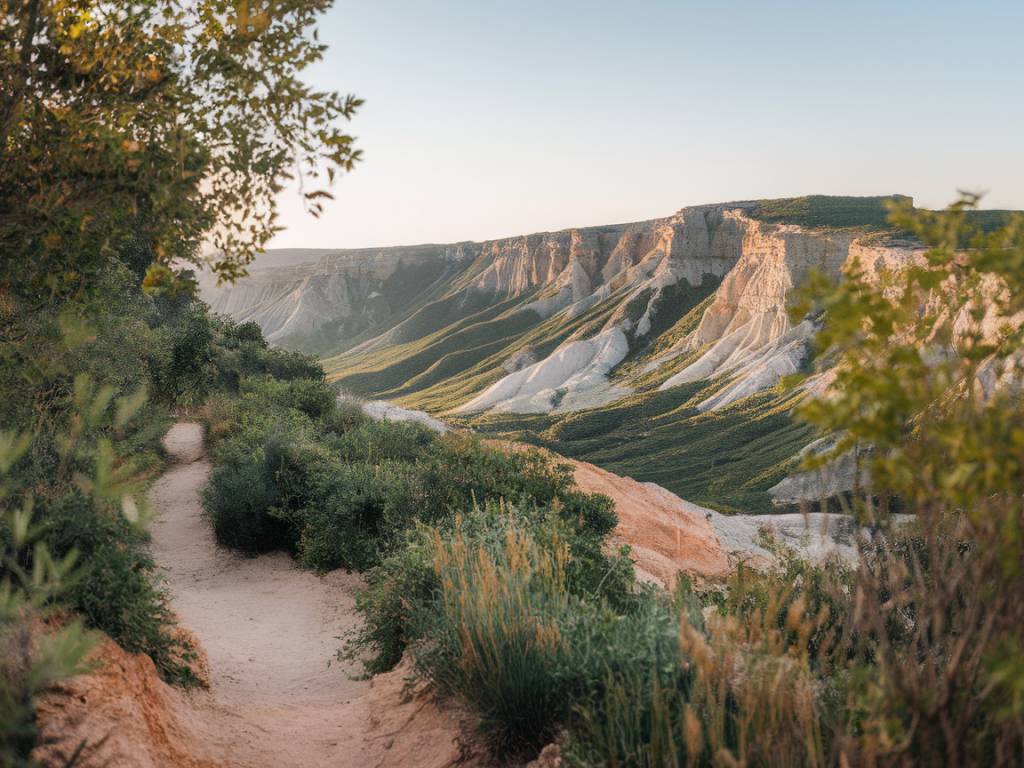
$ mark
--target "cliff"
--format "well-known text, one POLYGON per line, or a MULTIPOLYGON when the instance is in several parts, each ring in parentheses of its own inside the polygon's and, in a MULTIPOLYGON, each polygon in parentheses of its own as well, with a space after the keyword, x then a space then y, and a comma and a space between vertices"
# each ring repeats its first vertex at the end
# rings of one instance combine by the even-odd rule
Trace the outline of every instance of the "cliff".
POLYGON ((812 437, 789 418, 793 398, 774 390, 781 378, 809 369, 816 318, 789 318, 793 294, 814 270, 838 280, 854 258, 871 269, 897 268, 913 259, 918 249, 884 230, 885 198, 816 198, 781 201, 754 201, 687 207, 668 217, 627 224, 571 229, 482 242, 326 252, 314 263, 252 270, 252 276, 229 288, 203 290, 212 307, 241 320, 256 320, 273 343, 325 354, 327 375, 348 391, 459 418, 478 429, 529 435, 559 451, 663 485, 696 501, 748 505, 750 500, 768 500, 767 491, 793 469, 797 453, 812 437), (685 440, 713 451, 708 463, 698 456, 688 476, 658 466, 692 449, 685 440), (736 444, 710 443, 711 422, 701 414, 719 414, 736 434, 736 444), (735 487, 711 493, 723 462, 737 472, 735 487), (623 418, 641 420, 635 432, 623 418))

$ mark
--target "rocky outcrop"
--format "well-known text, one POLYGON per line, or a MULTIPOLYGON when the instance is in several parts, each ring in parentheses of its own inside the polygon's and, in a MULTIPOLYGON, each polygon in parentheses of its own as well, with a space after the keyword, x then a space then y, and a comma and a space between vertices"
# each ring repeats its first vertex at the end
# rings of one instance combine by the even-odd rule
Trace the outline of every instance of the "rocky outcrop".
POLYGON ((565 254, 564 266, 541 297, 526 306, 546 317, 562 311, 568 321, 605 302, 614 306, 600 328, 573 335, 545 358, 511 372, 457 409, 461 414, 489 410, 524 413, 577 410, 613 401, 632 391, 627 387, 609 385, 609 375, 627 356, 635 345, 647 342, 657 313, 664 310, 668 290, 682 282, 694 288, 704 285, 709 277, 716 280, 730 272, 739 257, 742 222, 721 206, 704 206, 685 209, 670 218, 593 232, 558 233, 563 247, 550 252, 565 254))
POLYGON ((815 232, 788 225, 766 225, 737 211, 726 214, 743 223, 744 235, 738 260, 717 291, 713 302, 705 311, 697 328, 678 342, 674 348, 649 364, 649 371, 677 357, 698 350, 701 356, 659 385, 662 390, 706 379, 729 378, 729 383, 698 406, 701 410, 717 410, 777 383, 782 377, 799 372, 808 354, 808 346, 816 327, 807 319, 794 324, 787 313, 795 292, 814 270, 835 281, 841 278, 844 269, 857 260, 863 267, 872 269, 895 268, 908 264, 917 252, 913 247, 865 246, 855 234, 844 232, 815 232))
MULTIPOLYGON (((854 489, 870 489, 870 474, 868 468, 871 452, 868 447, 857 450, 850 450, 828 459, 819 467, 800 471, 786 477, 767 491, 773 502, 779 505, 794 505, 819 502, 854 489)), ((833 435, 815 441, 804 448, 800 455, 801 460, 816 457, 827 457, 834 448, 837 441, 833 435)))
POLYGON ((672 218, 626 228, 614 234, 615 246, 607 254, 594 242, 566 235, 568 262, 553 283, 559 291, 532 304, 546 315, 561 309, 571 318, 575 309, 618 297, 618 307, 595 336, 569 339, 544 359, 512 372, 458 408, 462 413, 493 409, 523 413, 572 410, 606 403, 631 391, 628 386, 609 387, 608 374, 630 353, 631 345, 651 332, 653 314, 665 289, 682 282, 696 287, 709 275, 724 278, 696 328, 643 368, 648 374, 685 355, 699 353, 697 359, 666 378, 658 387, 662 390, 703 380, 727 379, 727 383, 699 404, 700 410, 718 410, 777 383, 783 377, 801 371, 816 327, 808 320, 792 324, 787 311, 794 292, 814 270, 836 280, 854 259, 874 270, 906 264, 915 254, 912 248, 865 245, 854 232, 807 231, 795 226, 768 224, 751 217, 747 206, 706 206, 684 209, 672 218), (599 283, 593 278, 594 265, 603 260, 599 283), (632 301, 642 298, 638 313, 632 301))

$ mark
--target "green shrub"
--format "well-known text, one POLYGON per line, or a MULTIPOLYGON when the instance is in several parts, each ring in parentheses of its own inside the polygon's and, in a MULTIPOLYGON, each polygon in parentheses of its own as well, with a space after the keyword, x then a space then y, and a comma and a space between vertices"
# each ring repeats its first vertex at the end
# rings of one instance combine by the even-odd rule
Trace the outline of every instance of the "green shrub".
POLYGON ((396 461, 413 462, 425 455, 427 448, 433 445, 438 438, 437 433, 422 425, 411 422, 376 422, 364 417, 358 420, 351 415, 350 406, 340 405, 338 411, 341 416, 328 417, 326 421, 332 432, 337 432, 337 423, 352 425, 327 440, 327 444, 334 455, 343 461, 352 462, 365 462, 396 461))
MULTIPOLYGON (((728 585, 728 599, 706 614, 686 581, 681 583, 667 624, 664 615, 650 614, 629 624, 631 629, 661 637, 657 652, 623 665, 609 665, 600 692, 577 701, 564 755, 570 765, 670 766, 693 765, 758 765, 775 766, 826 765, 825 735, 818 695, 831 685, 827 677, 819 677, 811 639, 820 636, 828 620, 827 612, 813 612, 809 596, 790 573, 745 573, 741 570, 728 585)), ((614 647, 624 640, 610 637, 605 640, 614 647)))
POLYGON ((370 423, 370 418, 364 413, 360 404, 346 399, 342 400, 338 399, 335 408, 321 418, 324 432, 338 436, 343 435, 364 424, 370 423))
POLYGON ((157 395, 169 402, 195 406, 203 401, 211 388, 216 373, 213 323, 203 307, 198 305, 191 308, 174 324, 165 328, 167 350, 164 356, 155 362, 153 371, 157 395))
POLYGON ((401 659, 409 642, 416 635, 413 623, 416 612, 431 599, 438 586, 438 579, 433 566, 433 556, 425 529, 417 528, 407 534, 406 541, 377 565, 366 573, 366 587, 357 594, 356 607, 363 619, 360 628, 347 638, 342 656, 350 661, 361 661, 368 676, 391 670, 401 659))
POLYGON ((299 353, 274 348, 268 349, 258 349, 247 348, 243 354, 242 361, 243 373, 249 374, 256 373, 264 373, 278 380, 323 379, 324 373, 322 368, 315 358, 299 353))
POLYGON ((481 718, 482 732, 500 755, 528 755, 548 742, 572 718, 572 704, 598 695, 610 670, 658 668, 657 658, 676 646, 672 613, 650 593, 637 595, 630 613, 618 613, 598 596, 575 590, 569 571, 576 560, 571 542, 578 534, 553 511, 493 504, 458 518, 446 528, 423 529, 404 554, 387 561, 387 566, 371 576, 371 588, 359 603, 363 610, 371 609, 368 622, 394 658, 398 650, 397 636, 412 644, 417 670, 443 690, 467 700, 481 718), (388 586, 384 577, 389 574, 395 581, 388 586))
POLYGON ((54 555, 62 557, 77 552, 79 562, 78 573, 63 597, 68 605, 84 617, 89 626, 102 630, 129 652, 149 654, 164 678, 179 683, 196 682, 189 663, 195 656, 190 645, 174 632, 174 618, 168 606, 166 594, 155 586, 155 566, 148 548, 148 535, 141 529, 131 524, 117 511, 101 510, 93 497, 72 491, 53 501, 40 500, 37 504, 37 518, 45 527, 45 536, 54 555))
POLYGON ((378 563, 380 551, 388 549, 396 537, 414 524, 421 509, 422 492, 419 479, 411 465, 390 461, 378 465, 360 464, 346 464, 332 468, 331 473, 322 475, 311 492, 311 498, 299 513, 302 528, 298 544, 298 558, 304 565, 321 571, 342 567, 362 570, 378 563))
POLYGON ((280 548, 287 535, 286 525, 271 514, 276 498, 275 490, 268 479, 265 465, 262 461, 222 466, 214 470, 203 493, 203 505, 210 517, 217 542, 223 546, 233 547, 249 553, 258 553, 280 548))

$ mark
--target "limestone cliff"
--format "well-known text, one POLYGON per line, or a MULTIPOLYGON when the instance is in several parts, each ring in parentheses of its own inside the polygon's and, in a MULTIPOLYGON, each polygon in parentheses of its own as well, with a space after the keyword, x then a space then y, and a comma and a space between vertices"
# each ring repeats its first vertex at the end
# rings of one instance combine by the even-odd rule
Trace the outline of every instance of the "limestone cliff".
POLYGON ((446 246, 417 246, 406 248, 367 249, 343 251, 325 251, 314 260, 296 264, 274 265, 273 253, 268 254, 271 266, 263 266, 263 257, 258 257, 249 275, 232 285, 218 286, 210 279, 200 280, 201 294, 214 311, 226 314, 239 321, 253 321, 259 324, 268 340, 278 345, 320 352, 341 350, 368 331, 386 328, 388 323, 401 315, 405 307, 433 285, 450 277, 465 265, 465 254, 446 246))
POLYGON ((866 245, 858 233, 809 231, 790 225, 768 225, 737 212, 728 212, 744 230, 739 257, 693 332, 685 336, 668 352, 647 365, 650 371, 677 357, 698 350, 701 356, 659 385, 661 390, 701 380, 727 378, 730 383, 698 405, 701 410, 717 410, 776 383, 783 377, 801 371, 815 327, 809 318, 792 323, 788 311, 795 289, 802 285, 813 270, 833 280, 840 279, 845 268, 855 259, 870 269, 895 268, 908 264, 918 250, 914 247, 887 245, 866 245))
MULTIPOLYGON (((873 270, 907 263, 913 248, 868 244, 862 228, 810 228, 758 219, 759 202, 686 207, 673 216, 630 224, 572 229, 483 242, 324 252, 315 263, 252 269, 251 276, 228 288, 204 287, 204 295, 214 309, 240 320, 255 320, 273 343, 320 352, 351 352, 332 368, 365 370, 372 362, 366 357, 440 333, 477 342, 501 326, 517 329, 488 374, 477 377, 480 387, 457 398, 456 413, 491 411, 522 413, 577 410, 616 400, 635 389, 629 376, 611 380, 625 358, 639 354, 644 364, 633 372, 655 378, 659 391, 707 380, 722 383, 698 405, 701 410, 718 410, 772 386, 803 367, 815 328, 810 319, 792 324, 786 310, 794 291, 814 269, 836 279, 854 257, 873 270), (717 285, 713 298, 694 328, 666 345, 657 339, 717 285), (540 323, 558 317, 538 344, 516 345, 540 323), (464 333, 468 320, 490 312, 487 332, 464 333)), ((413 377, 439 361, 415 351, 422 359, 413 377)))
MULTIPOLYGON (((328 377, 356 395, 386 399, 469 422, 479 428, 533 429, 530 418, 545 417, 540 427, 557 450, 664 484, 694 501, 734 500, 743 509, 794 470, 795 457, 812 436, 789 417, 792 396, 772 389, 785 375, 807 370, 816 318, 790 319, 787 309, 798 287, 814 269, 836 279, 855 258, 869 271, 896 268, 915 258, 918 249, 886 232, 884 198, 806 198, 808 216, 792 201, 755 201, 688 207, 668 217, 627 224, 579 228, 481 242, 324 252, 317 262, 257 269, 234 287, 203 291, 214 308, 242 320, 255 320, 275 344, 322 353, 328 377), (727 489, 711 489, 722 477, 719 459, 742 481, 727 489), (690 474, 674 472, 664 464, 670 452, 690 474), (718 413, 735 438, 703 418, 718 413), (643 454, 647 444, 657 460, 643 454)), ((822 375, 800 390, 801 397, 825 391, 829 377, 822 375)))

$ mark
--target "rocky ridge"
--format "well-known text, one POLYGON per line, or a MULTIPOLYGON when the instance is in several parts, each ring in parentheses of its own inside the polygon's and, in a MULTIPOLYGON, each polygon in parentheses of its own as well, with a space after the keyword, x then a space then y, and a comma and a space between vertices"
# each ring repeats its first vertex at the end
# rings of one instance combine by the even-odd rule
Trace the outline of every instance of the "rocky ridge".
MULTIPOLYGON (((731 414, 755 401, 762 416, 766 399, 784 376, 809 372, 816 318, 791 319, 787 310, 796 290, 814 270, 836 280, 854 260, 870 271, 906 265, 920 250, 876 224, 884 219, 884 198, 814 198, 816 208, 833 214, 840 226, 823 226, 820 214, 809 224, 764 216, 764 201, 687 207, 668 217, 629 224, 572 229, 483 242, 326 253, 317 264, 260 270, 231 289, 205 292, 214 308, 240 319, 255 319, 275 344, 342 351, 324 359, 329 376, 354 394, 394 401, 488 429, 497 421, 517 430, 535 416, 548 418, 542 426, 550 434, 558 419, 575 425, 578 413, 604 431, 614 409, 640 401, 665 405, 659 419, 684 413, 690 421, 702 414, 731 414), (302 339, 328 336, 330 344, 303 343, 302 339)), ((793 469, 766 457, 746 473, 767 490, 793 469)), ((827 377, 817 377, 802 392, 814 394, 827 389, 827 377)), ((558 443, 554 449, 574 456, 574 445, 558 443)), ((632 467, 608 467, 650 480, 632 467)), ((790 409, 779 398, 768 410, 790 409)), ((793 502, 792 486, 783 500, 793 502)))

